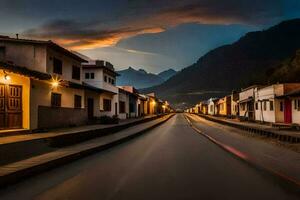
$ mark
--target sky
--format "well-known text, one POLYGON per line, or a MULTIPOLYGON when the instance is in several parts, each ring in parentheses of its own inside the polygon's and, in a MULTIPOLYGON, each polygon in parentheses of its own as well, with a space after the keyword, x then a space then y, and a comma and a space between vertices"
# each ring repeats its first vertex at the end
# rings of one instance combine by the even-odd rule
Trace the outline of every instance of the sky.
POLYGON ((71 50, 77 51, 94 59, 101 59, 109 61, 119 70, 131 66, 137 69, 142 68, 154 74, 169 68, 179 70, 192 64, 210 50, 219 46, 232 43, 249 31, 256 31, 266 28, 284 20, 300 17, 300 0, 147 0, 50 0, 0 0, 0 34, 13 36, 17 33, 23 38, 46 40, 51 40, 71 50))

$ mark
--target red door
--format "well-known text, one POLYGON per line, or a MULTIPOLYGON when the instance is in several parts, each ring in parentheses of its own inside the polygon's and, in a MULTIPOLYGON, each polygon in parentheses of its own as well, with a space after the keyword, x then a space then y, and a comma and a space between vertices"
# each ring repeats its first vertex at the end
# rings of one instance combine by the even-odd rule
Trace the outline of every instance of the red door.
POLYGON ((291 100, 286 99, 284 103, 284 122, 287 123, 292 123, 292 109, 291 100))

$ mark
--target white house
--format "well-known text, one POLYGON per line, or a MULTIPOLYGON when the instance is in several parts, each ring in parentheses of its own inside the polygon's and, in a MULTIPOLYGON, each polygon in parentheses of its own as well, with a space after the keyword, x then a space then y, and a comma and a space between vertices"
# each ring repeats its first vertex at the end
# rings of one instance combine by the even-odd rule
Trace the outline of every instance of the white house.
POLYGON ((82 63, 83 73, 83 80, 84 84, 100 89, 102 91, 99 96, 99 100, 95 95, 89 94, 91 95, 88 99, 88 104, 94 107, 94 109, 90 109, 89 116, 93 116, 97 117, 102 116, 113 116, 119 114, 118 107, 119 98, 118 95, 119 89, 116 85, 116 77, 119 75, 115 71, 113 65, 108 62, 98 60, 94 61, 90 61, 89 63, 82 63), (92 113, 93 110, 97 112, 92 113))
POLYGON ((239 107, 239 117, 244 118, 251 121, 254 120, 255 120, 255 112, 254 107, 255 97, 255 93, 259 87, 258 85, 254 85, 247 88, 241 90, 241 91, 239 94, 239 102, 238 100, 239 107))
MULTIPOLYGON (((283 84, 276 84, 261 88, 257 89, 255 93, 255 120, 263 122, 278 123, 288 123, 286 124, 292 123, 293 119, 293 112, 295 115, 297 111, 297 101, 292 98, 287 97, 292 94, 295 90, 300 90, 300 83, 285 83, 283 84)), ((296 114, 295 119, 297 119, 296 114)))
POLYGON ((82 85, 81 68, 81 63, 86 61, 68 50, 50 41, 44 41, 19 39, 2 36, 0 38, 0 77, 0 101, 2 107, 0 113, 0 129, 27 129, 29 130, 43 128, 49 128, 61 126, 67 126, 85 123, 87 118, 84 103, 84 93, 86 88, 82 85))

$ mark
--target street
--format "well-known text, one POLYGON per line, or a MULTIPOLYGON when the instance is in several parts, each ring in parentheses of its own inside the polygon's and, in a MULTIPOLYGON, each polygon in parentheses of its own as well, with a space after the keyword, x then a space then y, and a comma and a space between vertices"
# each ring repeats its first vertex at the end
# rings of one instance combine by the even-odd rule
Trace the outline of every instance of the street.
POLYGON ((191 128, 182 114, 177 114, 164 124, 135 139, 72 163, 33 177, 0 191, 0 200, 16 199, 98 199, 213 199, 299 199, 294 192, 283 186, 278 181, 239 160, 196 132, 191 128))

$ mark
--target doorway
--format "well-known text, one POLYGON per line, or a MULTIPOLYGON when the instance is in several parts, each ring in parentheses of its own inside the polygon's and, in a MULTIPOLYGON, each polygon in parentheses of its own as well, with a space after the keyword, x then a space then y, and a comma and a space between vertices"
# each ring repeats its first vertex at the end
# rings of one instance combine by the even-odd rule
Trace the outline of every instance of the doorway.
POLYGON ((287 99, 284 101, 284 122, 288 124, 291 123, 292 123, 292 109, 291 100, 287 99))
POLYGON ((8 85, 0 84, 0 129, 17 129, 22 128, 22 86, 12 85, 8 85))
POLYGON ((94 117, 94 99, 92 98, 88 98, 87 100, 88 114, 88 119, 93 119, 94 117))

